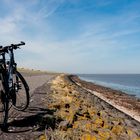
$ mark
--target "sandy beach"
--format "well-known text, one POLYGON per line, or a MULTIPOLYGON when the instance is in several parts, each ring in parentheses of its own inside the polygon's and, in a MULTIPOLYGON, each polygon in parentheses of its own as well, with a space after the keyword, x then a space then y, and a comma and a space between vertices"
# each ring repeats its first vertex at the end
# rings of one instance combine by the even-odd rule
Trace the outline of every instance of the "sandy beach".
MULTIPOLYGON (((10 110, 9 119, 9 132, 1 132, 0 139, 12 140, 14 139, 18 140, 20 139, 25 140, 29 139, 42 140, 101 140, 140 140, 140 123, 129 115, 128 116, 124 110, 120 111, 113 106, 110 102, 106 101, 106 96, 103 96, 103 92, 107 92, 107 95, 111 95, 109 101, 114 102, 115 99, 119 106, 120 100, 117 99, 119 92, 111 89, 106 89, 100 86, 100 88, 96 85, 81 80, 76 76, 60 74, 25 74, 24 75, 31 89, 31 94, 30 105, 28 109, 24 112, 14 111, 16 110, 10 110), (114 96, 115 92, 117 96, 114 96), (94 93, 98 93, 97 95, 94 93), (100 96, 98 95, 100 92, 100 96)), ((140 101, 133 97, 130 98, 138 101, 137 107, 138 107, 140 101)), ((139 112, 138 108, 133 112, 139 112)), ((121 106, 125 108, 127 106, 121 106)), ((127 95, 122 95, 125 96, 127 97, 127 95)))

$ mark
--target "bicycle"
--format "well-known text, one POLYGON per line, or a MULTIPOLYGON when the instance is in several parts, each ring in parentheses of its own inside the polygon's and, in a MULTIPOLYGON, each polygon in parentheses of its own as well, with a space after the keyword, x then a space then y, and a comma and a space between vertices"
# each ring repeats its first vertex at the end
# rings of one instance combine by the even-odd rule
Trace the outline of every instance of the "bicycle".
POLYGON ((23 111, 28 107, 29 103, 29 97, 30 99, 29 92, 29 87, 26 81, 23 77, 20 72, 17 71, 17 64, 15 63, 14 54, 13 50, 19 49, 19 46, 26 45, 24 44, 26 43, 22 42, 18 44, 11 44, 10 46, 0 47, 0 56, 2 56, 2 59, 0 59, 0 78, 1 82, 0 99, 0 120, 1 118, 0 124, 1 128, 7 128, 8 117, 8 113, 10 109, 12 106, 16 109, 20 111, 23 111), (8 52, 10 59, 8 60, 6 59, 6 55, 8 52))

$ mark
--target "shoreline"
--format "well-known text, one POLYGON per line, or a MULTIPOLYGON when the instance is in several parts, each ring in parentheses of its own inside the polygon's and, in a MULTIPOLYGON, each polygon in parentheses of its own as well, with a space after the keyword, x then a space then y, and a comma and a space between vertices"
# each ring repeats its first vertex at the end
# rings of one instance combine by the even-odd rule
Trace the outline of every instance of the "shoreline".
MULTIPOLYGON (((82 77, 78 75, 77 75, 81 81, 82 80, 88 82, 90 82, 96 85, 102 86, 106 88, 110 88, 110 89, 122 92, 124 94, 126 94, 136 98, 140 99, 140 95, 138 95, 138 94, 133 92, 132 90, 132 92, 125 90, 121 89, 123 88, 118 88, 120 86, 123 86, 129 88, 139 88, 135 86, 121 85, 123 84, 113 83, 109 83, 109 86, 108 83, 101 81, 98 81, 96 84, 96 81, 87 79, 82 77), (118 87, 114 87, 110 86, 113 84, 117 85, 118 87), (101 83, 103 82, 103 84, 101 83)), ((123 73, 122 75, 124 75, 123 73)))
POLYGON ((94 95, 103 100, 117 109, 122 112, 128 115, 140 123, 140 99, 138 97, 130 95, 121 91, 112 89, 110 88, 95 84, 91 82, 85 81, 79 78, 78 76, 74 75, 70 75, 69 78, 78 85, 94 95))

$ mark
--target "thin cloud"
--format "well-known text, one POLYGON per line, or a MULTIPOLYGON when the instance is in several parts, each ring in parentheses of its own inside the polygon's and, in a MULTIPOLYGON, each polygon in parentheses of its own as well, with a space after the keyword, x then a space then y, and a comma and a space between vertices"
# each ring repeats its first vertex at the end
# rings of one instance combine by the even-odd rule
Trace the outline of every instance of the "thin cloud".
POLYGON ((49 0, 48 2, 47 0, 47 4, 45 1, 45 5, 42 6, 42 7, 38 12, 36 16, 39 18, 47 18, 55 13, 56 11, 59 7, 64 1, 65 0, 49 0))

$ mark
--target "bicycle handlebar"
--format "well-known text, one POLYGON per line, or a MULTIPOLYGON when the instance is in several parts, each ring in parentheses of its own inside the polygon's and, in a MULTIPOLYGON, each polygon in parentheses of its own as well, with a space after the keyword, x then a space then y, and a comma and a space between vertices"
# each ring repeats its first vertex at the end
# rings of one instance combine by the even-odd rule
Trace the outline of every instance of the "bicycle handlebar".
POLYGON ((8 52, 8 50, 16 49, 20 47, 19 46, 25 45, 25 42, 22 41, 18 44, 11 44, 10 46, 6 46, 4 47, 0 46, 0 52, 8 52))
POLYGON ((12 47, 14 49, 18 48, 18 46, 25 45, 25 42, 21 41, 21 43, 17 44, 11 44, 10 46, 6 46, 3 48, 7 48, 6 47, 10 49, 12 47))

